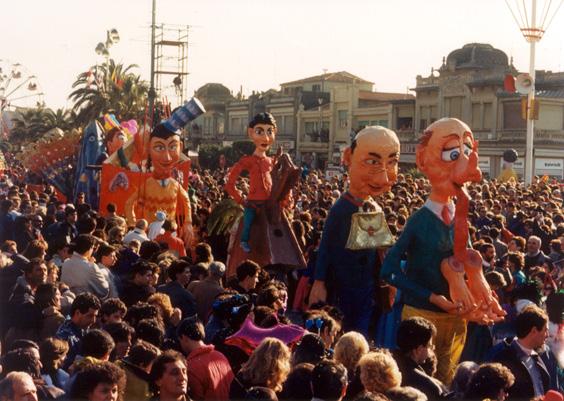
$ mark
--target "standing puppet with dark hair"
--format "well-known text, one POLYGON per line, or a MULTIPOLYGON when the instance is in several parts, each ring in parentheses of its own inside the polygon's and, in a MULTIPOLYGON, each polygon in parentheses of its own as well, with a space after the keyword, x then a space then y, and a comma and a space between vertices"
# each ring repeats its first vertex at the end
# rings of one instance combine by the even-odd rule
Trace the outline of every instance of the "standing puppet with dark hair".
POLYGON ((252 155, 242 157, 232 168, 229 174, 225 189, 236 202, 244 205, 243 226, 243 230, 241 236, 240 246, 247 253, 251 252, 249 242, 252 225, 258 209, 264 207, 271 194, 272 186, 271 170, 273 169, 274 161, 271 157, 267 156, 267 152, 275 140, 277 129, 276 122, 273 116, 269 113, 259 113, 250 122, 247 132, 250 139, 255 145, 255 150, 252 155), (247 171, 249 174, 250 187, 248 196, 244 198, 242 192, 236 188, 236 184, 239 177, 243 171, 247 171))

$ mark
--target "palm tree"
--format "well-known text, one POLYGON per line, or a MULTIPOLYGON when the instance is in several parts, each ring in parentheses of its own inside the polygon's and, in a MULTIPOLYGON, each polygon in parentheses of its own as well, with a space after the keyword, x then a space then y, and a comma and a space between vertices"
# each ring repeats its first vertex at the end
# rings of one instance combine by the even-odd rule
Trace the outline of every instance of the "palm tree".
POLYGON ((48 131, 54 128, 59 128, 66 131, 74 127, 74 119, 71 111, 63 109, 58 109, 54 111, 50 109, 46 109, 43 115, 43 126, 44 132, 48 131))
POLYGON ((14 125, 10 133, 10 141, 16 145, 20 145, 40 139, 42 134, 46 132, 44 122, 45 109, 41 108, 35 108, 31 109, 22 109, 18 111, 18 116, 12 119, 14 125))
POLYGON ((134 119, 142 119, 146 102, 148 90, 147 84, 141 80, 139 75, 134 74, 130 70, 138 66, 133 64, 126 67, 120 63, 116 63, 111 58, 107 64, 93 67, 87 72, 80 74, 73 85, 74 91, 68 96, 74 103, 73 110, 76 114, 76 121, 78 125, 84 125, 106 113, 114 113, 119 120, 134 119))

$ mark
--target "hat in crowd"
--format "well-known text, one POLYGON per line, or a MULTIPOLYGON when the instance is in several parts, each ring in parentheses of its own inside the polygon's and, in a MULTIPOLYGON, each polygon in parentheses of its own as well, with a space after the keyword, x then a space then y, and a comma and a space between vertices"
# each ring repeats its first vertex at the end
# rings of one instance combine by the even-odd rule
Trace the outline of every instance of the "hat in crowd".
POLYGON ((214 261, 209 264, 209 273, 212 275, 219 277, 223 277, 223 274, 224 276, 226 270, 226 266, 222 262, 218 261, 214 261))
POLYGON ((155 216, 158 222, 159 221, 164 222, 166 219, 166 213, 163 211, 157 211, 155 214, 155 216))

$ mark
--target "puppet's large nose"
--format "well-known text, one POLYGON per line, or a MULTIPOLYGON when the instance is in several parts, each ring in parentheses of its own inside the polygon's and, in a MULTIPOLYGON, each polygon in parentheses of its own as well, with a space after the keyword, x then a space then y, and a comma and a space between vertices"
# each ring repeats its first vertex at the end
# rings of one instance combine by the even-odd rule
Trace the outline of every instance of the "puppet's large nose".
POLYGON ((477 152, 473 151, 467 158, 464 154, 457 160, 453 170, 453 180, 456 184, 461 185, 467 182, 478 182, 481 180, 482 176, 480 169, 478 167, 478 156, 477 152))

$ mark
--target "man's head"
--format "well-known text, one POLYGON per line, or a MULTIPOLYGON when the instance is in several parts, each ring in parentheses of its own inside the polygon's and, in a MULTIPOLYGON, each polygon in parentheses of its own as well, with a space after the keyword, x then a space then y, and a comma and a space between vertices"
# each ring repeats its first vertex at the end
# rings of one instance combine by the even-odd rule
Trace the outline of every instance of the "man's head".
POLYGON ((182 320, 178 326, 176 331, 182 351, 187 355, 191 353, 195 349, 203 345, 203 341, 205 337, 204 327, 201 321, 200 321, 194 316, 182 320))
POLYGON ((141 230, 146 231, 148 224, 147 220, 143 219, 141 219, 137 221, 135 226, 136 228, 141 230))
POLYGON ((66 206, 64 210, 65 218, 66 222, 70 223, 71 224, 75 224, 77 220, 78 217, 76 209, 72 206, 66 206))
POLYGON ((485 243, 480 246, 479 251, 482 257, 486 262, 491 264, 495 259, 496 255, 495 250, 495 246, 489 243, 485 243))
POLYGON ((548 336, 548 318, 546 314, 542 309, 535 305, 531 305, 526 307, 525 307, 515 320, 515 328, 517 337, 522 344, 528 348, 532 349, 536 349, 543 346, 548 336))
POLYGON ((250 260, 245 260, 237 267, 236 272, 237 278, 240 285, 247 291, 255 288, 258 282, 258 278, 260 267, 257 263, 250 260))
POLYGON ((215 261, 210 263, 209 268, 209 272, 210 276, 215 278, 217 279, 221 279, 224 275, 226 271, 226 267, 225 264, 219 261, 215 261))
POLYGON ((427 176, 431 183, 433 192, 448 197, 456 195, 458 189, 466 182, 478 182, 481 178, 481 172, 478 167, 477 144, 469 127, 460 120, 453 118, 443 118, 430 125, 425 131, 416 151, 416 163, 418 168, 427 176))
POLYGON ((528 238, 526 248, 527 246, 527 252, 532 255, 533 255, 540 251, 542 243, 542 240, 537 236, 532 235, 528 238))
POLYGON ((132 279, 133 283, 139 286, 147 286, 151 283, 153 276, 157 270, 158 266, 152 262, 148 262, 144 260, 139 260, 132 265, 131 270, 132 279))
POLYGON ((161 399, 176 398, 186 394, 188 381, 187 376, 187 371, 185 358, 178 352, 170 350, 160 355, 153 363, 150 374, 152 381, 158 389, 159 393, 161 399))
POLYGON ((36 386, 32 378, 29 374, 22 372, 10 372, 0 383, 0 401, 38 401, 36 386))
POLYGON ((131 348, 128 355, 128 361, 132 364, 141 368, 148 373, 150 373, 152 365, 155 359, 160 355, 161 351, 157 347, 150 343, 146 341, 137 339, 135 343, 131 348))
POLYGON ((25 278, 32 288, 35 288, 41 284, 45 283, 47 279, 47 275, 48 271, 46 263, 43 259, 35 258, 24 265, 23 269, 25 278))
POLYGON ((127 312, 127 308, 123 301, 118 298, 110 298, 103 301, 100 311, 101 319, 103 324, 117 323, 121 322, 125 316, 127 312))
POLYGON ((434 347, 433 344, 433 338, 436 334, 436 329, 433 323, 422 317, 412 317, 401 322, 397 334, 397 344, 402 353, 407 355, 418 364, 422 363, 428 358, 434 347))
POLYGON ((90 293, 89 292, 78 294, 71 306, 71 318, 74 324, 75 324, 82 329, 87 329, 95 323, 98 313, 101 307, 100 302, 97 297, 90 293))
POLYGON ((266 153, 273 143, 274 143, 277 131, 276 122, 272 114, 266 112, 255 115, 253 119, 249 122, 249 126, 247 132, 250 139, 255 145, 257 150, 262 153, 266 153))
POLYGON ((114 127, 107 132, 105 139, 106 146, 108 155, 111 155, 121 148, 125 143, 126 139, 126 135, 120 127, 114 127))
POLYGON ((76 239, 74 249, 75 252, 87 258, 91 256, 94 250, 94 249, 98 242, 94 236, 86 234, 80 234, 76 239))
POLYGON ((97 253, 97 261, 106 267, 111 268, 117 262, 117 258, 116 249, 114 246, 104 243, 99 246, 97 253))
POLYGON ((171 264, 167 271, 170 279, 173 281, 176 281, 183 286, 187 286, 190 281, 191 274, 190 265, 187 261, 180 259, 175 259, 171 264))
POLYGON ((115 347, 115 343, 112 337, 105 330, 94 329, 87 332, 82 339, 81 344, 81 354, 85 357, 89 356, 101 360, 108 361, 111 353, 115 347))
POLYGON ((313 397, 319 399, 327 401, 334 401, 341 400, 344 396, 346 392, 348 382, 347 369, 341 364, 331 360, 325 360, 316 364, 312 372, 311 380, 312 386, 313 397))
POLYGON ((400 143, 394 131, 380 126, 365 127, 357 134, 350 147, 344 151, 343 162, 348 168, 350 179, 349 191, 354 196, 361 199, 365 199, 369 196, 376 196, 390 189, 397 179, 400 150, 400 143))
POLYGON ((158 124, 151 132, 149 146, 149 155, 155 175, 165 178, 170 176, 172 169, 178 162, 180 157, 181 145, 179 133, 175 131, 171 131, 162 124, 158 124))

